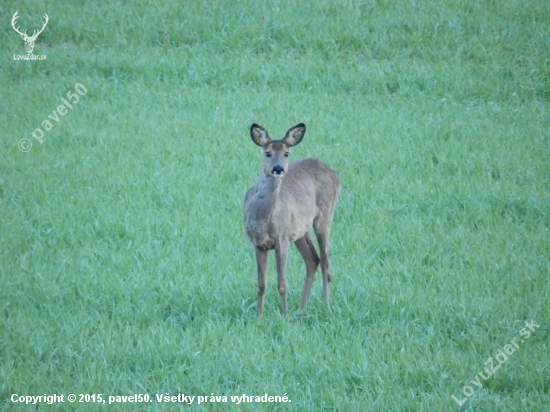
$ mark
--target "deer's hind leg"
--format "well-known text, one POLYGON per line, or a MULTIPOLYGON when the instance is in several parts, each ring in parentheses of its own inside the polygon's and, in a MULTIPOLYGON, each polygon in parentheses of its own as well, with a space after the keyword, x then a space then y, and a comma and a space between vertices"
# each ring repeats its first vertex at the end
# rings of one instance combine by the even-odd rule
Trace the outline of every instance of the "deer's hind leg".
POLYGON ((331 280, 329 256, 329 241, 331 220, 320 221, 316 219, 314 222, 314 227, 320 251, 320 261, 323 280, 323 297, 326 303, 329 304, 329 283, 331 280))
POLYGON ((320 260, 308 231, 304 236, 295 241, 295 243, 304 260, 306 268, 306 273, 302 296, 300 302, 300 308, 304 307, 308 300, 313 282, 320 260))

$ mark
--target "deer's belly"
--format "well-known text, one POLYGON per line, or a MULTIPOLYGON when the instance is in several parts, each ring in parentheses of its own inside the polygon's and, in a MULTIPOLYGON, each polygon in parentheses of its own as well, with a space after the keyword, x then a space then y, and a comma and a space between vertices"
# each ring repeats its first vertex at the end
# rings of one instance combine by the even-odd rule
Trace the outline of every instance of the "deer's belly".
POLYGON ((293 242, 302 237, 307 233, 312 226, 312 222, 306 221, 308 222, 304 222, 301 224, 296 224, 293 228, 289 235, 289 242, 293 242))

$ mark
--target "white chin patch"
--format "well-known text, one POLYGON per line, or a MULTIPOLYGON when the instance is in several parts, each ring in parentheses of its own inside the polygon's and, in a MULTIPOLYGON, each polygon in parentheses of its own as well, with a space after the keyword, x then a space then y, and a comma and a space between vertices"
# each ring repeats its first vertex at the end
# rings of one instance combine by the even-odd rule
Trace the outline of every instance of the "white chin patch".
POLYGON ((273 174, 271 175, 275 178, 282 178, 284 176, 284 172, 280 174, 273 174))

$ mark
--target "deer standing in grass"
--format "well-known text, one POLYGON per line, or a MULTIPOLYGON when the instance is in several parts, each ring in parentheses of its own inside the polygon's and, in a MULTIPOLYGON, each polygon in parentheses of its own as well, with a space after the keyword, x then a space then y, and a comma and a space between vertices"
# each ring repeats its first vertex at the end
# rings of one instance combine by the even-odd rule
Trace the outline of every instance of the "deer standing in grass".
POLYGON ((290 148, 300 143, 306 131, 305 125, 301 123, 288 130, 284 138, 280 140, 272 140, 266 130, 257 124, 253 124, 250 129, 251 138, 255 144, 262 147, 264 158, 263 168, 258 181, 246 194, 243 211, 245 230, 247 235, 254 247, 257 261, 258 293, 257 312, 259 316, 263 309, 267 275, 268 251, 275 249, 277 275, 277 288, 280 294, 282 315, 287 315, 286 287, 286 267, 289 242, 294 242, 302 256, 306 267, 306 276, 299 307, 304 307, 308 299, 317 268, 321 264, 323 283, 323 295, 325 302, 329 303, 329 283, 331 279, 328 254, 330 230, 335 206, 340 188, 338 176, 329 166, 314 158, 307 158, 289 164, 290 148), (313 225, 320 250, 320 259, 312 242, 309 231, 313 225))

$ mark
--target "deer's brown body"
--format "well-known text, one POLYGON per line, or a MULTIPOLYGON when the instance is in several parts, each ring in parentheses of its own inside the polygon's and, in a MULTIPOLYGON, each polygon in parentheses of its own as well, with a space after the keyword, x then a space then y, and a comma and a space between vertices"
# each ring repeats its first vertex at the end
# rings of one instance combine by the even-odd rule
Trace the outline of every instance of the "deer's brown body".
POLYGON ((286 294, 286 262, 289 243, 294 241, 303 258, 306 268, 306 277, 300 304, 301 308, 305 305, 309 296, 316 271, 320 262, 323 278, 323 294, 325 301, 329 301, 328 283, 331 279, 328 255, 328 242, 333 214, 340 187, 337 175, 330 167, 317 159, 309 158, 289 164, 288 159, 290 148, 300 143, 305 132, 305 125, 300 124, 290 129, 282 140, 272 140, 266 130, 255 124, 251 128, 251 136, 253 141, 263 148, 264 158, 263 170, 256 185, 247 192, 243 210, 245 229, 247 235, 254 247, 256 255, 258 275, 258 315, 263 311, 267 272, 268 251, 274 249, 276 257, 277 277, 277 287, 280 295, 283 315, 287 313, 286 294), (311 227, 315 230, 321 257, 318 256, 309 234, 311 227))

